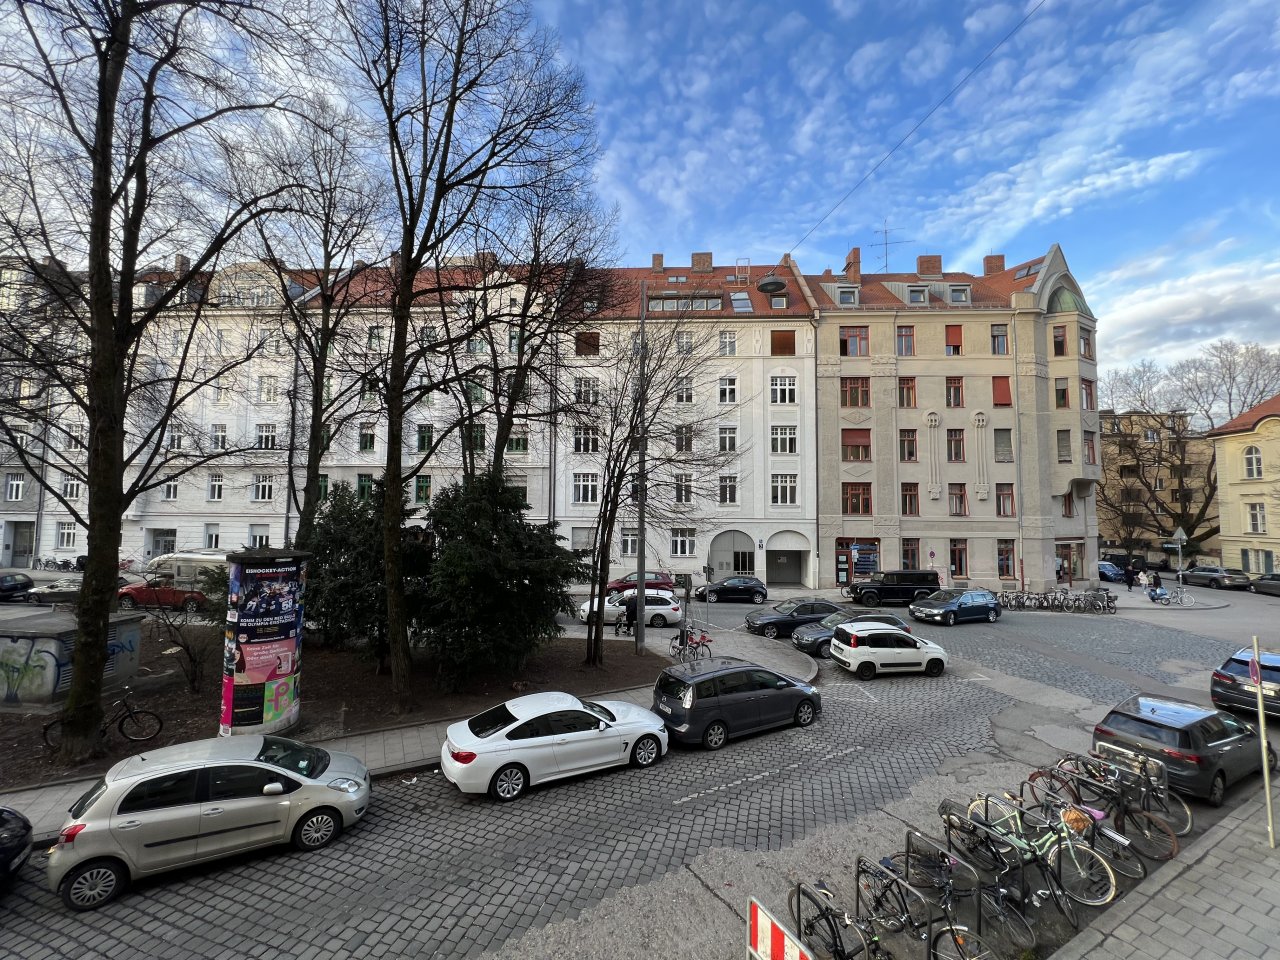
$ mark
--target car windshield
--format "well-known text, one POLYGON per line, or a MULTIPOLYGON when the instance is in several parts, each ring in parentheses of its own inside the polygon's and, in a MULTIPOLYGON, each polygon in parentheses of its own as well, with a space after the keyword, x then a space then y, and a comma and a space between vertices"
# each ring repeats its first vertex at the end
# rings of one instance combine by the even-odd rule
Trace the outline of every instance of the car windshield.
POLYGON ((795 600, 787 600, 780 604, 776 605, 773 609, 778 612, 784 614, 788 614, 794 611, 800 604, 795 600))
POLYGON ((834 627, 846 621, 851 616, 843 611, 830 614, 821 621, 821 625, 828 627, 834 627))
POLYGON ((963 591, 953 590, 938 590, 927 599, 939 601, 948 601, 957 599, 963 595, 963 591))
POLYGON ((330 761, 329 753, 321 748, 278 737, 266 736, 261 749, 255 759, 311 779, 318 777, 328 768, 330 761))
POLYGON ((1241 576, 1245 576, 1244 570, 1236 568, 1225 568, 1224 572, 1228 575, 1241 576))
POLYGON ((82 818, 95 801, 99 798, 106 789, 107 784, 104 778, 100 778, 83 794, 78 798, 68 811, 74 819, 82 818))
POLYGON ((609 722, 616 722, 617 718, 612 712, 598 703, 592 701, 582 700, 582 705, 590 712, 609 722))
POLYGON ((501 704, 469 719, 467 725, 472 734, 481 738, 486 738, 514 723, 516 719, 505 704, 501 704))

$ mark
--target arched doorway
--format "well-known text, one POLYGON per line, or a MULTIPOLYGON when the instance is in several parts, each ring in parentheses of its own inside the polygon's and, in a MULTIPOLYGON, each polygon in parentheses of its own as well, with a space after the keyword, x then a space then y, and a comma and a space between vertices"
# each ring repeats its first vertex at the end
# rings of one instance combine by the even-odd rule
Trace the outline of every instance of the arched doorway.
POLYGON ((768 540, 765 553, 766 583, 771 586, 789 586, 802 587, 806 585, 810 563, 811 549, 807 537, 796 531, 787 530, 775 533, 768 540))
POLYGON ((708 557, 708 564, 714 569, 714 579, 735 575, 756 576, 756 545, 754 539, 742 531, 728 530, 717 534, 712 540, 708 557))

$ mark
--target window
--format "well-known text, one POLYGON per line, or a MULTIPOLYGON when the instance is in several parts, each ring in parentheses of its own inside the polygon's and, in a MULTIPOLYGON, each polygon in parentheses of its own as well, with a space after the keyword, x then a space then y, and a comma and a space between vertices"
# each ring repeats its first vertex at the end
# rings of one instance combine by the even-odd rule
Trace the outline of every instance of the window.
POLYGON ((960 356, 963 352, 963 327, 957 324, 953 325, 945 325, 945 356, 960 356))
POLYGON ((471 337, 466 342, 466 353, 471 354, 478 354, 486 352, 487 348, 487 343, 483 338, 477 337, 471 337))
POLYGON ((858 288, 854 287, 841 287, 838 292, 838 303, 842 306, 856 306, 858 302, 858 288))
POLYGON ((969 302, 970 298, 970 288, 962 286, 950 287, 950 301, 954 304, 964 304, 969 302))
POLYGON ((685 473, 674 474, 673 480, 674 496, 674 501, 679 504, 688 504, 693 502, 693 474, 685 473))
POLYGON ((573 503, 598 503, 598 473, 573 473, 573 503))
MULTIPOLYGON (((721 377, 719 380, 719 402, 722 404, 732 404, 737 402, 737 377, 721 377)), ((690 392, 690 403, 692 400, 692 396, 690 392)))
POLYGON ((596 331, 580 331, 575 334, 575 356, 598 356, 600 352, 600 333, 596 331))
POLYGON ((839 333, 840 337, 839 352, 840 356, 869 356, 869 328, 865 326, 840 327, 839 333))
POLYGON ((255 445, 257 449, 263 449, 267 450, 276 448, 276 426, 273 424, 257 424, 256 442, 255 445))
POLYGON ((1245 448, 1243 453, 1244 461, 1244 479, 1263 479, 1263 462, 1260 448, 1251 445, 1245 448))
POLYGON ((523 342, 522 331, 518 328, 508 328, 508 352, 514 354, 518 354, 523 342))
POLYGON ((1160 433, 1158 429, 1148 428, 1144 430, 1144 442, 1153 444, 1160 442, 1160 433))
POLYGON ((720 452, 731 452, 736 451, 736 445, 737 427, 720 427, 718 431, 719 439, 719 448, 720 452))
POLYGON ((920 543, 919 538, 905 538, 902 540, 901 553, 901 565, 902 569, 913 570, 919 569, 920 561, 920 543))
POLYGON ((1013 462, 1014 459, 1011 428, 995 428, 993 432, 994 461, 999 462, 1013 462))
POLYGON ((993 355, 1006 355, 1009 353, 1008 330, 1008 324, 992 324, 990 328, 991 344, 991 351, 993 355))
POLYGON ((463 430, 463 449, 470 452, 479 452, 485 449, 485 425, 470 425, 463 430))
POLYGON ((575 426, 574 431, 574 453, 599 453, 599 428, 592 426, 575 426))
POLYGON ((638 548, 638 528, 622 528, 620 538, 620 554, 623 556, 636 556, 638 548))
POLYGON ((1055 378, 1054 384, 1055 406, 1058 409, 1065 409, 1069 408, 1069 382, 1067 378, 1055 378))
POLYGON ((927 303, 927 288, 923 287, 914 287, 909 289, 908 296, 908 302, 912 304, 923 304, 927 303))
POLYGON ((948 495, 949 515, 954 516, 967 516, 968 512, 966 484, 962 483, 949 483, 948 488, 948 495))
POLYGON ((425 504, 429 502, 431 497, 431 475, 420 475, 414 478, 414 498, 416 503, 421 504, 425 504))
POLYGON ((1081 379, 1081 401, 1083 410, 1092 410, 1096 409, 1095 387, 1095 382, 1087 379, 1081 379))
POLYGON ((1002 579, 1015 579, 1015 541, 1011 539, 997 539, 996 546, 997 576, 1002 579))
POLYGON ((249 544, 251 548, 262 549, 269 548, 270 544, 269 524, 251 524, 249 528, 249 544))
POLYGON ((674 402, 679 403, 689 404, 693 403, 693 386, 692 377, 678 377, 675 383, 674 396, 674 402))
POLYGON ((1016 508, 1014 494, 1014 485, 1010 483, 996 483, 996 516, 1001 517, 1011 517, 1016 516, 1016 508))
POLYGON ((319 492, 319 499, 323 500, 327 498, 329 487, 328 476, 325 474, 321 474, 317 476, 319 492))
POLYGON ((1011 385, 1009 376, 992 376, 992 402, 994 407, 1007 407, 1012 406, 1011 385))
POLYGON ((738 502, 737 497, 737 475, 720 475, 719 480, 719 502, 722 504, 735 504, 738 502))
POLYGON ((752 306, 749 294, 744 291, 737 291, 730 294, 730 299, 734 312, 741 313, 748 313, 752 312, 752 306))
POLYGON ((920 516, 919 484, 914 482, 901 484, 900 499, 900 513, 904 516, 920 516))
POLYGON ((175 480, 166 480, 162 486, 162 500, 169 502, 177 501, 179 492, 178 487, 178 482, 175 480))
POLYGON ((1072 461, 1071 430, 1057 430, 1057 457, 1059 463, 1068 463, 1072 461))
POLYGON ((672 528, 671 533, 671 556, 676 557, 694 556, 695 551, 695 528, 672 528))
POLYGON ((213 424, 211 428, 211 440, 212 448, 216 450, 227 450, 227 428, 226 424, 213 424))
POLYGON ((694 429, 693 425, 682 425, 675 428, 674 433, 674 438, 675 452, 680 453, 690 453, 693 451, 694 429))
POLYGON ((360 401, 369 401, 377 399, 379 386, 377 376, 368 375, 361 378, 361 382, 360 401))
POLYGON ((425 453, 430 451, 433 445, 434 438, 433 435, 434 430, 432 424, 418 424, 416 432, 416 448, 418 453, 425 453))
POLYGON ((948 462, 964 462, 965 456, 964 429, 948 429, 946 434, 947 452, 948 462))
POLYGON ((899 458, 901 462, 917 462, 917 430, 913 428, 899 430, 899 458))
POLYGON ((261 403, 274 403, 279 401, 279 391, 277 378, 274 376, 264 376, 259 379, 258 399, 261 403))
POLYGON ((258 502, 263 502, 273 500, 273 482, 274 478, 270 475, 262 474, 254 474, 251 492, 251 500, 258 502))
MULTIPOLYGON (((1164 491, 1166 482, 1164 477, 1155 477, 1153 483, 1153 491, 1160 492, 1164 491)), ((1127 493, 1131 491, 1126 491, 1127 493)))
POLYGON ((599 404, 599 381, 595 378, 575 378, 575 402, 582 404, 599 404))
POLYGON ((1062 496, 1062 516, 1066 518, 1070 518, 1075 516, 1074 497, 1072 493, 1068 492, 1062 496))
POLYGON ((375 449, 375 433, 373 424, 366 423, 359 426, 359 450, 362 452, 373 452, 375 449))
POLYGON ((785 309, 788 304, 788 297, 783 293, 782 295, 775 295, 770 297, 771 308, 778 309, 785 309))
POLYGON ((76 526, 74 522, 64 521, 58 521, 56 527, 57 540, 56 541, 58 549, 73 549, 76 545, 76 526))
POLYGON ((795 331, 785 330, 773 330, 770 335, 771 351, 771 356, 795 356, 795 331))
POLYGON ((842 460, 846 462, 863 462, 871 460, 871 429, 849 428, 841 429, 841 440, 842 460))
POLYGON ((770 404, 793 404, 797 402, 797 378, 793 376, 771 376, 770 399, 770 404))
POLYGON ((25 474, 21 473, 8 473, 6 476, 6 500, 11 502, 14 501, 19 501, 23 499, 25 480, 25 474))
POLYGON ((719 336, 719 345, 718 352, 720 356, 736 356, 736 331, 720 331, 719 336))
POLYGON ((961 539, 952 539, 950 543, 950 558, 951 572, 954 577, 968 577, 968 547, 967 540, 961 539))
POLYGON ((692 355, 694 348, 694 334, 690 331, 678 331, 675 340, 676 351, 678 355, 692 355))
POLYGON ((953 408, 964 407, 963 390, 963 377, 946 377, 945 388, 946 406, 953 408))
POLYGON ((1067 356, 1067 335, 1065 326, 1055 326, 1052 333, 1053 345, 1053 355, 1057 357, 1067 356))
POLYGON ((901 408, 916 408, 916 377, 898 377, 898 406, 901 408))
POLYGON ((798 474, 773 474, 771 478, 771 503, 775 505, 795 505, 798 501, 798 474))
POLYGON ((223 488, 224 482, 223 473, 211 473, 208 475, 207 490, 207 500, 216 502, 223 500, 223 488))
POLYGON ((870 407, 870 377, 840 377, 840 406, 845 407, 870 407))
POLYGON ((1079 352, 1081 357, 1090 360, 1094 359, 1092 336, 1092 331, 1084 329, 1079 330, 1079 352))
POLYGON ((868 516, 872 514, 871 484, 863 482, 842 484, 842 513, 847 516, 868 516))
POLYGON ((184 440, 182 428, 178 426, 172 426, 168 429, 167 442, 167 450, 175 452, 183 450, 184 440))
POLYGON ((82 423, 74 423, 68 427, 64 445, 64 449, 69 450, 82 450, 86 449, 87 431, 86 425, 82 423))
POLYGON ((896 327, 896 339, 895 344, 897 356, 913 356, 915 352, 914 349, 914 326, 906 325, 901 325, 896 327))
POLYGON ((357 474, 356 490, 357 496, 360 501, 366 501, 371 498, 373 490, 373 476, 370 474, 357 474))
POLYGON ((1091 465, 1097 465, 1096 436, 1095 432, 1085 431, 1082 434, 1083 440, 1084 463, 1091 465))
POLYGON ((1265 504, 1259 503, 1251 503, 1247 505, 1248 515, 1248 531, 1255 534, 1266 533, 1265 504))
POLYGON ((118 813, 122 815, 187 805, 196 803, 196 791, 200 770, 191 770, 160 776, 144 781, 131 789, 118 808, 118 813))
POLYGON ((81 481, 70 474, 63 472, 61 488, 63 498, 67 500, 80 500, 82 489, 81 481))
POLYGON ((507 454, 524 455, 529 453, 529 441, 527 433, 521 431, 510 434, 506 442, 505 449, 507 454))
POLYGON ((797 454, 797 428, 793 426, 772 426, 771 431, 771 452, 775 454, 797 454))
POLYGON ((383 328, 378 326, 370 326, 367 331, 367 336, 366 345, 368 350, 379 351, 383 348, 383 328))
POLYGON ((217 549, 220 545, 220 524, 204 524, 204 545, 206 549, 217 549))
POLYGON ((333 438, 333 434, 330 425, 326 424, 321 426, 321 447, 323 452, 327 452, 331 449, 333 438))

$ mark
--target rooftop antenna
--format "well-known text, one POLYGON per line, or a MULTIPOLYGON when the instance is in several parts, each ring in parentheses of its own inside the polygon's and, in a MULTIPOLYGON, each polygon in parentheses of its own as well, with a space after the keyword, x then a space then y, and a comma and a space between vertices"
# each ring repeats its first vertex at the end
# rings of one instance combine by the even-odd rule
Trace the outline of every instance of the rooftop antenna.
POLYGON ((889 247, 893 245, 897 245, 914 242, 913 240, 900 240, 892 241, 888 238, 890 233, 899 231, 902 228, 892 228, 888 227, 888 222, 886 217, 883 228, 873 231, 877 235, 883 237, 878 243, 882 247, 881 268, 881 273, 889 273, 889 247))

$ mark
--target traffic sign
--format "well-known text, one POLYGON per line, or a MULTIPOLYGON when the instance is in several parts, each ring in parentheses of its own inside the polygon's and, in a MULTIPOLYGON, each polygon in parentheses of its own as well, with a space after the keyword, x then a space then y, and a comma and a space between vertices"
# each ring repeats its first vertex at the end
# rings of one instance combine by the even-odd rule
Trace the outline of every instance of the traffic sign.
POLYGON ((929 550, 929 559, 931 560, 935 559, 936 554, 933 550, 929 550))
POLYGON ((1252 658, 1249 662, 1249 674, 1251 682, 1256 685, 1261 684, 1261 677, 1259 664, 1257 658, 1252 658))
POLYGON ((1173 540, 1175 544, 1187 544, 1188 538, 1183 528, 1179 526, 1173 535, 1173 540))

